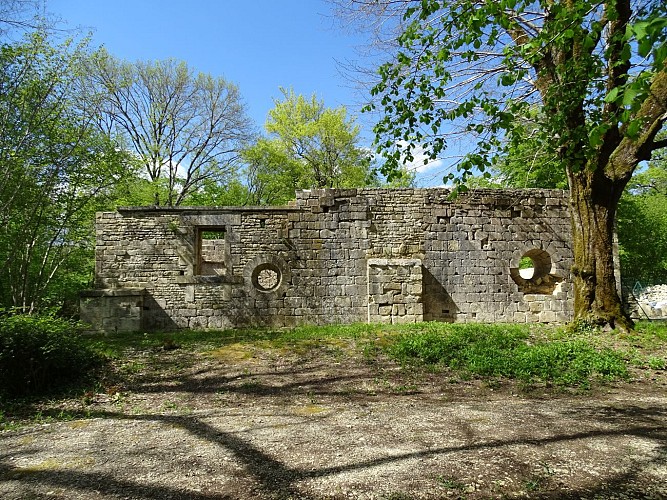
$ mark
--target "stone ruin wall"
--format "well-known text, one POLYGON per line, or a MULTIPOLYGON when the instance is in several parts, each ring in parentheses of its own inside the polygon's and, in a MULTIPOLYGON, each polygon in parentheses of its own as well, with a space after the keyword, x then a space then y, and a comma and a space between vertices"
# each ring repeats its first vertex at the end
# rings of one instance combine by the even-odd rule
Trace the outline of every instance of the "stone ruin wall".
POLYGON ((303 191, 289 207, 164 208, 127 208, 97 214, 95 289, 81 295, 81 318, 99 331, 163 330, 182 328, 209 329, 259 325, 276 326, 362 322, 402 323, 424 321, 471 322, 566 322, 572 318, 571 250, 570 225, 565 192, 556 190, 477 190, 451 199, 448 189, 336 189, 303 191), (530 256, 535 264, 533 278, 523 278, 518 269, 521 257, 530 256))

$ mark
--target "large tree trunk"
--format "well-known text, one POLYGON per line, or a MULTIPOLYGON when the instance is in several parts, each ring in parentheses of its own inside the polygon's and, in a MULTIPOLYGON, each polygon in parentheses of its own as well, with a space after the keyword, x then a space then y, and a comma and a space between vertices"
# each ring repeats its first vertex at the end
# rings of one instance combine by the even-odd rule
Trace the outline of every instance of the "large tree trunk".
POLYGON ((619 200, 629 180, 640 162, 649 160, 653 151, 667 146, 667 140, 655 140, 667 118, 667 60, 662 71, 657 72, 645 100, 635 114, 634 120, 644 125, 637 134, 623 136, 628 127, 611 128, 605 136, 605 141, 597 156, 581 169, 573 169, 578 164, 574 160, 567 169, 570 192, 574 265, 572 269, 574 284, 574 318, 603 326, 622 329, 631 329, 634 324, 623 308, 616 282, 614 260, 614 223, 619 200))
MULTIPOLYGON (((563 124, 559 131, 559 153, 567 171, 570 195, 574 264, 572 270, 574 286, 574 319, 612 328, 631 329, 634 324, 624 310, 617 286, 614 259, 614 226, 617 207, 624 189, 640 162, 650 160, 653 151, 667 146, 667 140, 655 140, 667 118, 667 59, 653 69, 653 78, 643 101, 628 103, 624 92, 638 88, 630 74, 632 63, 625 53, 628 42, 626 34, 632 15, 632 3, 628 0, 601 2, 605 7, 605 17, 609 22, 607 36, 607 98, 600 110, 608 127, 601 137, 601 144, 594 146, 588 134, 597 133, 587 113, 587 93, 592 82, 586 79, 595 74, 590 58, 592 52, 584 47, 581 40, 574 40, 572 45, 555 46, 532 64, 537 75, 536 86, 542 96, 545 113, 561 117, 563 124), (623 101, 610 98, 612 92, 623 95, 623 101)), ((517 45, 524 45, 529 37, 527 32, 509 33, 517 45)), ((573 2, 565 2, 563 6, 568 9, 573 7, 573 2)), ((545 27, 558 16, 545 19, 545 27)))
POLYGON ((624 310, 617 285, 614 258, 614 222, 619 199, 628 180, 610 180, 604 176, 602 169, 591 171, 569 173, 572 234, 574 261, 572 272, 574 283, 574 319, 597 325, 623 329, 632 329, 633 322, 624 310))

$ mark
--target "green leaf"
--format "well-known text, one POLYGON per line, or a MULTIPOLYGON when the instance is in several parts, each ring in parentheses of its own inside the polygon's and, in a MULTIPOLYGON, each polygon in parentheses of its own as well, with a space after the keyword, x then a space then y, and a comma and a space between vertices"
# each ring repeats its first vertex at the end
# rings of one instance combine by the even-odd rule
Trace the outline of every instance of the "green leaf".
POLYGON ((625 106, 631 105, 639 94, 640 90, 632 86, 630 86, 625 89, 623 96, 622 104, 625 106))
POLYGON ((642 38, 646 37, 647 31, 647 27, 651 24, 647 21, 639 21, 632 26, 632 30, 638 39, 642 39, 642 38))
POLYGON ((513 85, 516 81, 514 77, 511 75, 507 73, 506 73, 501 76, 500 81, 501 85, 505 86, 509 86, 513 85))
POLYGON ((638 47, 638 54, 642 57, 647 57, 653 48, 654 45, 650 39, 646 38, 644 38, 639 42, 638 47))
POLYGON ((618 97, 620 91, 620 87, 615 87, 607 94, 604 100, 604 101, 608 103, 612 103, 615 102, 618 97))
POLYGON ((630 138, 632 139, 636 139, 639 135, 640 130, 642 125, 641 121, 637 120, 634 120, 629 123, 626 131, 626 135, 630 138))

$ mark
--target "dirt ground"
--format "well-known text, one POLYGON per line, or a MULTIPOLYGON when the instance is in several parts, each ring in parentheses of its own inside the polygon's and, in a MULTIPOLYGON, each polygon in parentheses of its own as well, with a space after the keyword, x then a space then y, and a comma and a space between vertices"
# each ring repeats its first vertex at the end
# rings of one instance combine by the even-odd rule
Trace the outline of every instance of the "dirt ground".
POLYGON ((506 381, 463 380, 451 374, 409 371, 381 358, 369 358, 346 341, 298 350, 237 344, 209 352, 149 350, 138 353, 118 368, 117 380, 84 397, 43 406, 41 421, 0 433, 0 497, 7 499, 57 498, 66 499, 300 499, 572 498, 603 499, 667 498, 667 380, 661 371, 651 376, 573 393, 538 387, 527 390, 506 381))

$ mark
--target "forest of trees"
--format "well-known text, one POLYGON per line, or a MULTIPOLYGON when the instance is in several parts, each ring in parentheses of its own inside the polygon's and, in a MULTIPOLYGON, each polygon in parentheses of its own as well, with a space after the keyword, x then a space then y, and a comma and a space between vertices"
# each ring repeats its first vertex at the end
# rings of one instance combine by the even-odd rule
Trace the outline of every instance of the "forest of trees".
POLYGON ((359 127, 344 107, 328 108, 316 95, 304 96, 283 88, 261 134, 247 116, 239 86, 222 78, 197 72, 180 60, 125 62, 86 41, 68 40, 22 10, 23 1, 4 1, 0 10, 0 244, 0 308, 32 314, 38 312, 75 316, 78 292, 90 286, 93 271, 94 213, 121 205, 243 205, 282 204, 292 198, 297 188, 362 186, 411 185, 415 180, 403 162, 419 147, 435 159, 447 148, 446 122, 461 125, 478 147, 459 164, 460 176, 447 177, 463 190, 472 186, 570 188, 573 211, 577 316, 599 324, 630 327, 613 284, 612 236, 617 224, 625 281, 667 282, 667 156, 660 151, 667 143, 660 131, 667 116, 666 8, 662 2, 546 2, 470 0, 416 2, 338 1, 349 15, 393 16, 393 44, 386 45, 387 62, 378 68, 368 110, 378 113, 376 153, 362 144, 359 127))

